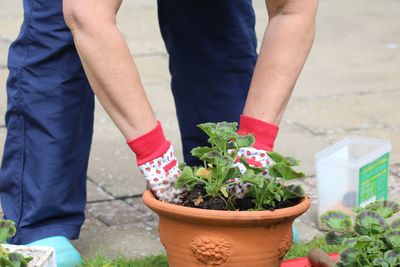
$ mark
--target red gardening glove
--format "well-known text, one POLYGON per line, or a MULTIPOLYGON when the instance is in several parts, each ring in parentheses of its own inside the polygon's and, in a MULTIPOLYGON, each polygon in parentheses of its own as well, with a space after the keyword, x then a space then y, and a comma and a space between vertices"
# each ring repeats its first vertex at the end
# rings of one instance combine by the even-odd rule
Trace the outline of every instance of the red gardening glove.
MULTIPOLYGON (((272 159, 268 156, 267 152, 272 151, 274 146, 274 142, 279 131, 279 127, 275 125, 247 116, 241 114, 238 132, 239 135, 253 134, 255 138, 255 144, 251 147, 240 148, 238 152, 238 157, 243 157, 249 165, 265 168, 264 175, 269 178, 268 167, 274 163, 272 159)), ((228 187, 229 191, 233 191, 238 198, 243 198, 246 192, 247 184, 239 183, 237 185, 228 187)), ((236 163, 242 173, 246 172, 246 168, 240 161, 236 163)), ((233 180, 238 182, 238 178, 233 180)))
POLYGON ((157 126, 151 131, 133 140, 127 142, 134 153, 135 151, 137 158, 137 163, 147 182, 148 187, 150 188, 159 200, 169 202, 176 203, 180 203, 180 193, 183 191, 175 188, 176 179, 179 177, 181 173, 178 167, 178 162, 173 150, 173 147, 170 142, 166 140, 160 123, 158 122, 157 126))

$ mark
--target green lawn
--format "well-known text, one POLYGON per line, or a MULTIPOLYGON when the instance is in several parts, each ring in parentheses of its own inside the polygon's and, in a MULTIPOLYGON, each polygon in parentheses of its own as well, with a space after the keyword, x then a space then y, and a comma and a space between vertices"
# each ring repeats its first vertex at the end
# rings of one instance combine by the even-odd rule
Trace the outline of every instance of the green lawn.
MULTIPOLYGON (((104 257, 98 257, 87 260, 83 266, 86 267, 168 267, 166 255, 160 255, 158 256, 154 256, 138 259, 134 259, 120 258, 112 260, 108 259, 104 257)), ((319 248, 329 253, 334 252, 338 252, 342 248, 339 246, 327 246, 322 238, 318 238, 308 243, 303 244, 293 245, 286 257, 287 259, 294 258, 305 257, 312 248, 319 248)))

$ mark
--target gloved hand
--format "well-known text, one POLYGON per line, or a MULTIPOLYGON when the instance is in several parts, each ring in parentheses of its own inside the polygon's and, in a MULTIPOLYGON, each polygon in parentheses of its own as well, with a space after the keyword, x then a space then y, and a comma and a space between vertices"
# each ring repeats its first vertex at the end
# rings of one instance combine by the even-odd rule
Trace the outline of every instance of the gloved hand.
POLYGON ((173 147, 170 142, 166 140, 160 122, 152 131, 137 138, 127 142, 131 149, 136 153, 138 165, 147 182, 148 187, 150 188, 159 200, 172 203, 178 203, 181 201, 180 197, 181 189, 176 189, 175 186, 176 179, 180 176, 181 173, 178 167, 178 162, 174 152, 173 147))
MULTIPOLYGON (((272 159, 268 156, 267 152, 272 151, 277 134, 279 130, 278 126, 247 116, 243 115, 240 118, 238 133, 240 135, 254 134, 255 142, 252 147, 244 147, 239 149, 238 154, 238 158, 244 158, 247 163, 252 166, 266 168, 263 174, 267 179, 269 176, 268 167, 274 163, 272 159)), ((238 198, 243 198, 246 192, 247 184, 239 183, 237 185, 231 186, 227 189, 235 193, 238 198)), ((246 170, 246 168, 239 160, 235 164, 243 174, 246 170)), ((232 179, 232 182, 237 182, 239 179, 232 179)))

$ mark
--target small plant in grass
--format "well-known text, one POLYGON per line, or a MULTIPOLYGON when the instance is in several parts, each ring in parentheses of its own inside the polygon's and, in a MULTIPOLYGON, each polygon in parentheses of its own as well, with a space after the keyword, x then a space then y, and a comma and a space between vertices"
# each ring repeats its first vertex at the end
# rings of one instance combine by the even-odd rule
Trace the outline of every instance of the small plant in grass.
POLYGON ((14 236, 16 232, 16 229, 14 225, 14 222, 10 220, 0 220, 0 263, 0 267, 27 267, 28 263, 33 259, 30 257, 24 257, 23 255, 16 253, 9 253, 9 251, 4 247, 1 244, 5 243, 5 241, 9 238, 14 236))
POLYGON ((203 166, 197 167, 181 166, 182 172, 176 183, 177 188, 187 188, 183 205, 207 209, 232 210, 240 209, 245 210, 251 209, 256 210, 274 209, 297 204, 301 198, 305 195, 302 187, 297 185, 286 185, 285 180, 303 177, 303 173, 295 171, 293 167, 299 165, 299 161, 289 157, 285 157, 275 152, 267 153, 274 163, 266 169, 249 164, 246 158, 239 156, 240 149, 250 147, 256 142, 253 135, 240 136, 237 132, 237 123, 220 122, 222 123, 205 123, 197 126, 208 135, 209 146, 194 148, 191 152, 193 156, 203 161, 203 166), (245 199, 237 199, 232 191, 227 189, 233 187, 238 184, 243 184, 247 187, 245 199), (241 171, 238 163, 242 164, 246 169, 241 171), (269 172, 269 178, 265 177, 265 172, 269 172))
POLYGON ((365 208, 355 209, 355 218, 353 222, 348 214, 338 211, 330 211, 320 216, 321 222, 325 224, 330 231, 325 235, 327 244, 341 244, 346 247, 340 254, 338 266, 370 266, 391 267, 400 266, 400 219, 396 219, 391 222, 387 220, 400 210, 399 204, 389 201, 379 201, 368 204, 365 208))

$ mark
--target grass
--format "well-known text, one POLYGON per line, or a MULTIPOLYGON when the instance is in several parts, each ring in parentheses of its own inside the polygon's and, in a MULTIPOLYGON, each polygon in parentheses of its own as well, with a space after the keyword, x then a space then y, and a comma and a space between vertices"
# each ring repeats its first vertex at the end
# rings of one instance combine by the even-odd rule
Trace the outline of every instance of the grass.
POLYGON ((297 244, 293 245, 291 249, 287 254, 285 258, 288 259, 295 258, 306 257, 310 251, 314 248, 318 248, 328 253, 335 253, 340 251, 344 248, 343 247, 339 245, 327 245, 323 237, 319 237, 307 243, 297 244))
MULTIPOLYGON (((165 255, 160 255, 158 256, 152 256, 144 258, 138 259, 129 259, 121 257, 113 260, 103 257, 99 256, 88 260, 84 263, 83 267, 168 267, 167 259, 165 255)), ((312 248, 319 248, 329 253, 338 252, 343 248, 340 246, 330 246, 326 244, 323 238, 317 238, 307 243, 297 244, 293 245, 291 249, 286 256, 286 259, 295 258, 306 257, 312 248)))
POLYGON ((135 259, 129 259, 120 257, 112 260, 105 257, 99 256, 85 261, 82 267, 168 267, 167 258, 165 255, 160 255, 156 256, 150 256, 145 258, 135 259))

